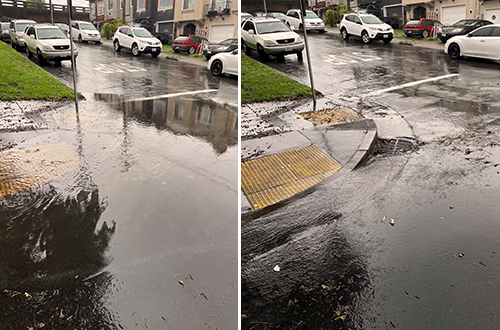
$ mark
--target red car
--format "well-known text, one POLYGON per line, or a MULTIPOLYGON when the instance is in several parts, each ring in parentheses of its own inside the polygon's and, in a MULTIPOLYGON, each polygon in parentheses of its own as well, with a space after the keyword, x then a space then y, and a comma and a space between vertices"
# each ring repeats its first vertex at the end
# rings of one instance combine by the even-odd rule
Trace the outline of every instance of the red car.
POLYGON ((416 36, 420 36, 423 38, 430 36, 435 36, 435 33, 437 33, 438 28, 442 26, 443 24, 436 20, 432 19, 421 18, 419 19, 413 19, 407 22, 404 28, 404 33, 409 37, 416 36))
POLYGON ((186 52, 190 54, 201 53, 203 46, 209 43, 207 39, 203 37, 192 35, 181 35, 175 39, 172 45, 173 52, 186 52))

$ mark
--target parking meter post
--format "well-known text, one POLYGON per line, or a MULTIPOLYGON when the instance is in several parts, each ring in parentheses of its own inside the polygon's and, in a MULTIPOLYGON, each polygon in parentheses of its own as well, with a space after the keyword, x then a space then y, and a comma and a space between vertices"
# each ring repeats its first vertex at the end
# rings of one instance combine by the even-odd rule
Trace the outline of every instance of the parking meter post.
POLYGON ((301 18, 304 36, 304 40, 306 51, 307 62, 308 66, 311 85, 313 101, 313 111, 317 110, 316 109, 316 100, 314 84, 312 72, 312 68, 310 58, 308 42, 307 37, 306 27, 304 18, 306 14, 305 9, 303 2, 303 0, 300 0, 301 18))
POLYGON ((73 85, 75 97, 75 103, 76 111, 78 114, 78 99, 76 81, 76 65, 74 55, 74 50, 72 34, 72 0, 67 0, 68 13, 69 27, 69 35, 70 41, 71 57, 72 71, 73 81, 73 85))

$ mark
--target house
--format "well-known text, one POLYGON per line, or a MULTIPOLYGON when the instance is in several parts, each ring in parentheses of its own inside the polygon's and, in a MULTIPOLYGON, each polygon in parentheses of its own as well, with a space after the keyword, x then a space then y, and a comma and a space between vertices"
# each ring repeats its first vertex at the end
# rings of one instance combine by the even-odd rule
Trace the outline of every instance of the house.
POLYGON ((133 0, 93 0, 89 0, 90 12, 90 21, 96 26, 99 31, 102 31, 103 24, 107 22, 110 22, 115 19, 123 19, 127 22, 132 22, 133 15, 133 9, 131 6, 133 0), (123 7, 124 1, 125 1, 125 8, 123 7))
POLYGON ((207 38, 211 42, 218 42, 228 38, 237 38, 239 25, 238 14, 238 0, 178 0, 175 5, 174 12, 174 16, 176 36, 182 35, 193 34, 207 38))

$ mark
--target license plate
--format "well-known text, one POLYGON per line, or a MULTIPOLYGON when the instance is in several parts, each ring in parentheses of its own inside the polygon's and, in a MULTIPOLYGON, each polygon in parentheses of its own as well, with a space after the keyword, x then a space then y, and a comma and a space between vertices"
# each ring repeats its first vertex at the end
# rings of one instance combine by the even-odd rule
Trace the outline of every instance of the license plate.
POLYGON ((290 47, 286 47, 285 50, 287 52, 292 51, 292 48, 290 47))
POLYGON ((447 36, 445 35, 447 34, 442 34, 443 37, 447 36))
POLYGON ((389 35, 385 34, 384 33, 383 38, 388 38, 388 36, 389 35))

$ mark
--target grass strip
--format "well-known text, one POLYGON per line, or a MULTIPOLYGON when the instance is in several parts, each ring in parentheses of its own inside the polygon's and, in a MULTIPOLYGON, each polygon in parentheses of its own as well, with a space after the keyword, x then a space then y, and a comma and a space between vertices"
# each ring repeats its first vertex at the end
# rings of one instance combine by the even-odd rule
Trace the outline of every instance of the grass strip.
POLYGON ((259 102, 263 101, 284 100, 291 100, 303 98, 308 98, 312 97, 312 92, 311 88, 283 75, 268 67, 242 54, 241 59, 241 99, 242 103, 259 102))
POLYGON ((74 100, 74 91, 49 74, 38 66, 24 57, 4 42, 0 42, 0 100, 59 100, 74 100))

